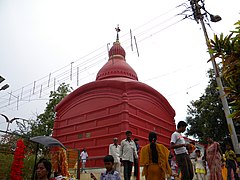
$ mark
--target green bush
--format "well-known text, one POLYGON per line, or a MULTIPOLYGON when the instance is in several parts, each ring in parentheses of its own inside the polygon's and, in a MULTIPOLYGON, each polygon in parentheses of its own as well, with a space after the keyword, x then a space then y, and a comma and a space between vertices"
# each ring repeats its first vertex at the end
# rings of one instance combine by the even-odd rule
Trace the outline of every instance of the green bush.
POLYGON ((13 154, 5 153, 0 153, 0 178, 1 180, 10 179, 11 166, 12 164, 14 155, 13 154))

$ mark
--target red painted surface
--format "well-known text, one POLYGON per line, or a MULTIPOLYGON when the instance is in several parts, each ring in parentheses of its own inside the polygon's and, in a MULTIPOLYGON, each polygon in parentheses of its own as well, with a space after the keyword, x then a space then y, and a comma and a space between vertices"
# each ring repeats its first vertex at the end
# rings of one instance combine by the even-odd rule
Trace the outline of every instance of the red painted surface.
POLYGON ((118 137, 119 141, 125 138, 125 132, 130 129, 133 133, 133 138, 137 137, 140 141, 139 142, 142 146, 148 143, 148 135, 150 131, 155 131, 158 135, 158 142, 162 143, 167 146, 169 146, 171 134, 175 129, 175 122, 174 120, 175 112, 168 102, 158 91, 147 85, 138 81, 136 72, 129 66, 125 60, 125 52, 118 42, 115 42, 109 53, 109 60, 99 71, 95 81, 84 85, 80 87, 63 99, 56 108, 56 118, 54 124, 53 137, 61 141, 67 147, 81 149, 86 147, 90 160, 87 164, 88 167, 103 167, 103 157, 108 154, 108 147, 114 137, 118 137))

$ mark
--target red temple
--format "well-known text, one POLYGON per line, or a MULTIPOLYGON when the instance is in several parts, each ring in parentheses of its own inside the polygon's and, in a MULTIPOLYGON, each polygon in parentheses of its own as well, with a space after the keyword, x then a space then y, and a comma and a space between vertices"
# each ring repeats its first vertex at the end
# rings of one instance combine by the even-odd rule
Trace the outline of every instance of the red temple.
POLYGON ((56 108, 56 118, 54 124, 53 137, 62 142, 66 147, 79 149, 86 148, 90 158, 94 159, 87 165, 93 167, 100 167, 104 164, 102 158, 108 154, 108 148, 114 137, 118 137, 119 141, 125 138, 125 132, 130 129, 133 133, 133 138, 138 138, 141 146, 148 143, 148 135, 150 131, 155 131, 158 135, 158 141, 168 147, 170 142, 171 133, 175 130, 175 112, 166 99, 157 91, 151 87, 139 81, 136 73, 125 60, 125 51, 121 46, 117 37, 117 41, 113 45, 109 52, 109 60, 99 71, 95 81, 91 82, 80 87, 71 93, 60 102, 56 108))

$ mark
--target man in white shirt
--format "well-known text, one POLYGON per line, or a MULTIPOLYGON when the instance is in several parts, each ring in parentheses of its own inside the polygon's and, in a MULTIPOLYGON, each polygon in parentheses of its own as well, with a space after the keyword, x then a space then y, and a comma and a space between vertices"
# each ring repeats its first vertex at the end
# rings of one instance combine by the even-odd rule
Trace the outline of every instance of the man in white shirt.
POLYGON ((120 145, 118 143, 118 138, 114 138, 113 140, 113 144, 110 144, 109 147, 109 155, 112 155, 114 159, 114 169, 120 173, 120 165, 121 165, 120 161, 120 157, 119 153, 120 149, 120 145))
POLYGON ((187 151, 187 145, 185 142, 184 137, 180 134, 183 133, 185 131, 187 126, 186 122, 182 121, 180 121, 177 125, 177 130, 172 134, 171 138, 171 142, 170 146, 172 150, 173 148, 176 155, 176 158, 178 166, 178 168, 180 168, 182 176, 181 179, 184 180, 192 180, 193 178, 193 169, 191 161, 189 155, 187 151))
POLYGON ((138 158, 136 147, 134 142, 131 138, 132 136, 132 132, 130 131, 126 131, 126 139, 125 139, 121 141, 120 154, 120 159, 123 164, 124 168, 124 180, 130 180, 131 178, 133 162, 134 162, 134 158, 138 158))
POLYGON ((85 148, 83 148, 83 150, 80 155, 82 163, 82 167, 81 172, 85 171, 86 174, 85 168, 86 162, 86 161, 88 158, 88 154, 85 148))

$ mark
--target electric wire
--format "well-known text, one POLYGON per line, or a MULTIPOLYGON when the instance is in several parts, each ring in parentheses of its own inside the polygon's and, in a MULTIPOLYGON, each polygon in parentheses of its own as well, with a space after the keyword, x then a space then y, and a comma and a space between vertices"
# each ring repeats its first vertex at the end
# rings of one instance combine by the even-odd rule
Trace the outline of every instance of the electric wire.
MULTIPOLYGON (((73 62, 74 66, 73 68, 74 68, 85 65, 93 60, 105 55, 106 54, 106 50, 102 51, 100 52, 102 53, 98 54, 91 58, 89 58, 85 61, 78 63, 80 64, 75 65, 75 63, 87 57, 104 48, 106 48, 106 46, 103 46, 94 51, 73 62)), ((69 79, 69 73, 70 69, 69 68, 69 63, 68 65, 51 73, 51 75, 62 70, 66 68, 68 68, 68 70, 66 70, 60 74, 56 75, 56 77, 55 78, 64 76, 62 79, 59 79, 58 82, 63 81, 69 79), (66 74, 68 76, 66 77, 65 77, 66 74)), ((175 25, 183 20, 184 20, 184 18, 163 28, 157 31, 156 31, 150 35, 139 40, 138 42, 144 41, 145 40, 162 31, 174 25, 175 25)), ((17 89, 19 90, 12 91, 14 92, 24 89, 24 91, 22 94, 27 94, 23 96, 22 95, 21 101, 26 101, 28 100, 23 100, 29 97, 29 91, 31 92, 31 90, 25 90, 26 88, 30 86, 30 89, 32 89, 32 84, 34 83, 32 83, 17 89)), ((38 88, 39 89, 41 85, 48 83, 48 79, 49 75, 42 77, 35 82, 38 82, 37 84, 35 88, 36 88, 36 92, 39 92, 38 88), (44 79, 43 83, 39 83, 39 81, 41 81, 44 79), (45 80, 46 79, 47 77, 47 80, 45 80)), ((148 30, 140 33, 137 35, 141 36, 147 33, 151 30, 152 30, 168 21, 166 20, 165 20, 157 25, 155 25, 151 28, 148 28, 148 30)), ((102 60, 95 62, 94 63, 87 66, 88 69, 102 62, 102 60)), ((50 84, 52 85, 47 88, 45 87, 42 91, 43 94, 50 94, 48 93, 44 93, 45 91, 53 87, 53 83, 50 84)), ((78 72, 84 72, 86 71, 86 67, 82 69, 78 72)), ((139 28, 145 25, 150 23, 152 21, 149 21, 143 25, 138 27, 139 28)), ((169 18, 167 19, 169 20, 174 19, 172 18, 177 16, 174 15, 173 17, 169 18)), ((157 19, 158 18, 153 18, 152 22, 153 21, 157 19)), ((12 103, 10 104, 15 104, 16 102, 16 100, 12 103)), ((29 102, 33 100, 29 98, 29 102)), ((129 41, 129 37, 128 39, 125 41, 129 41)), ((6 106, 2 106, 0 109, 4 107, 6 106)), ((75 72, 73 75, 74 75, 77 73, 75 72)), ((33 95, 36 94, 38 93, 34 93, 33 95)), ((122 36, 126 36, 126 33, 125 35, 122 36)), ((123 41, 124 43, 126 42, 124 41, 123 41)), ((7 99, 6 97, 5 101, 7 99)), ((3 98, 2 96, 1 99, 3 98)))
MULTIPOLYGON (((68 73, 68 70, 64 70, 66 71, 56 76, 55 78, 57 78, 63 75, 68 73)), ((81 63, 78 65, 83 65, 92 60, 91 58, 89 59, 88 60, 81 63)), ((23 89, 26 89, 27 86, 31 86, 32 84, 32 83, 23 87, 25 88, 23 89)), ((39 81, 49 76, 46 76, 38 80, 39 81)), ((61 70, 67 67, 66 65, 65 67, 61 68, 61 70)), ((106 52, 101 52, 101 54, 104 53, 106 52)), ((98 50, 102 48, 103 46, 102 47, 98 49, 98 50)), ((95 57, 98 56, 100 55, 96 55, 95 57)), ((58 70, 54 72, 60 71, 58 70)), ((93 54, 91 53, 87 54, 90 55, 88 54, 93 54)), ((86 57, 88 55, 85 56, 83 57, 86 57)), ((13 93, 16 91, 11 92, 13 93)), ((38 85, 37 88, 39 87, 38 85)), ((22 88, 18 89, 19 90, 22 88)), ((95 52, 94 50, 93 52, 95 52)))
MULTIPOLYGON (((69 78, 64 78, 64 80, 68 79, 69 78)), ((13 104, 17 103, 15 102, 11 103, 13 104)), ((29 102, 31 101, 33 100, 29 100, 29 102)), ((58 81, 60 81, 59 79, 58 81)), ((37 87, 39 87, 38 85, 37 87)), ((48 89, 48 88, 47 87, 47 89, 48 89)), ((28 95, 27 94, 27 96, 28 96, 28 95)), ((27 98, 27 97, 26 96, 26 98, 27 98)), ((30 98, 30 97, 29 96, 29 98, 30 98)), ((24 98, 23 97, 23 99, 24 99, 24 98)))

